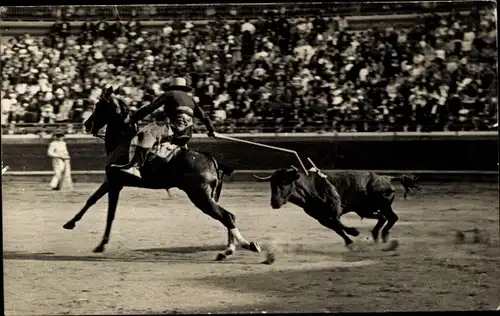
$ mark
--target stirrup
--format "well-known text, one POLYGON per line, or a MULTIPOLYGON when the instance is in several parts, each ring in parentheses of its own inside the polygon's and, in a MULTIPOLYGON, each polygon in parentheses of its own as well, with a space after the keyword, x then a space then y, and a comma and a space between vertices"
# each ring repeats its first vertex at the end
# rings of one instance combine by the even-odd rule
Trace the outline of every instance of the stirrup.
POLYGON ((111 164, 110 167, 121 169, 128 169, 135 166, 133 165, 135 164, 126 163, 128 164, 117 165, 119 164, 111 164))

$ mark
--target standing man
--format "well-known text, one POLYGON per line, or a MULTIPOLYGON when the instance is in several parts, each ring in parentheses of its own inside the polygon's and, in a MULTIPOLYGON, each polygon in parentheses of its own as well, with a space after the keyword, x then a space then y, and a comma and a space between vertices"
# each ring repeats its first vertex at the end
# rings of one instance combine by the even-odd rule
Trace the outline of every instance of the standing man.
POLYGON ((3 166, 3 160, 2 163, 2 175, 6 173, 9 169, 9 166, 3 166))
POLYGON ((180 147, 185 147, 192 137, 193 131, 193 117, 196 117, 202 121, 208 130, 208 137, 215 137, 215 129, 210 119, 196 103, 190 94, 194 89, 188 86, 184 78, 175 78, 172 85, 166 89, 165 93, 154 100, 148 105, 141 108, 128 119, 127 117, 126 123, 136 123, 165 104, 164 111, 170 123, 159 127, 156 123, 149 124, 143 128, 131 142, 129 161, 126 165, 110 165, 120 169, 128 169, 132 167, 141 166, 145 159, 146 155, 153 146, 167 140, 171 143, 180 147))
POLYGON ((64 140, 64 132, 57 131, 53 136, 52 140, 49 145, 47 152, 48 156, 52 158, 52 163, 53 167, 54 175, 50 183, 52 190, 60 190, 63 186, 71 187, 72 185, 70 162, 70 158, 67 146, 64 140))

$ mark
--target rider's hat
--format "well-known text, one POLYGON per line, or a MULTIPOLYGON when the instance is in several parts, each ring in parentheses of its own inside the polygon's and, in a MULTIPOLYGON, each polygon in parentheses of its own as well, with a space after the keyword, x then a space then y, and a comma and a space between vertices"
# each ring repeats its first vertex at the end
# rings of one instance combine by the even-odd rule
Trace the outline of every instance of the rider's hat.
POLYGON ((191 87, 187 85, 187 80, 181 77, 176 77, 178 78, 174 78, 171 85, 165 89, 167 90, 165 91, 174 90, 178 90, 188 92, 192 92, 194 89, 191 87))

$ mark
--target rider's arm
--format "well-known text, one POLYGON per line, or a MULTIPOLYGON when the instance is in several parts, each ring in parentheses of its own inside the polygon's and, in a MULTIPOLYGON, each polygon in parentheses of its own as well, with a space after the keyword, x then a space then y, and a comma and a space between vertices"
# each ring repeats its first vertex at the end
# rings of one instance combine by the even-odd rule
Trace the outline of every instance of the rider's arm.
POLYGON ((206 113, 195 103, 194 112, 194 116, 201 120, 204 124, 209 132, 209 134, 211 134, 215 133, 215 128, 212 122, 206 113))
POLYGON ((137 122, 142 119, 146 116, 152 113, 159 108, 165 103, 165 100, 166 94, 164 94, 154 100, 149 104, 138 109, 135 113, 130 116, 130 121, 135 122, 137 122))

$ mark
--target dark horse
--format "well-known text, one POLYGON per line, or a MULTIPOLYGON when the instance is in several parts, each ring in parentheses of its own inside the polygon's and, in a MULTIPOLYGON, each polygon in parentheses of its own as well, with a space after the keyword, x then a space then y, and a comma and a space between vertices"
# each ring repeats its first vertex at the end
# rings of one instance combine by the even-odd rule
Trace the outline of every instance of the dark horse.
POLYGON ((96 135, 100 129, 107 125, 105 136, 105 146, 107 154, 107 161, 105 169, 106 175, 105 181, 89 199, 83 209, 64 225, 64 229, 73 229, 77 221, 81 219, 87 210, 108 192, 108 209, 106 226, 103 238, 99 245, 95 248, 93 252, 104 252, 104 246, 108 243, 112 224, 116 210, 120 193, 124 186, 152 189, 167 189, 176 187, 185 192, 194 205, 206 214, 219 221, 228 229, 228 247, 217 256, 217 260, 222 260, 233 254, 237 243, 241 244, 243 248, 255 252, 260 252, 260 246, 255 242, 248 242, 241 234, 235 224, 235 216, 217 204, 222 188, 222 179, 224 174, 231 174, 232 170, 226 167, 218 166, 217 161, 209 154, 182 148, 168 163, 160 157, 155 157, 147 162, 140 169, 141 177, 126 172, 109 166, 124 163, 128 160, 130 142, 137 133, 137 125, 124 122, 129 113, 127 107, 111 98, 114 89, 111 87, 105 90, 96 104, 92 115, 83 123, 87 132, 96 135))

